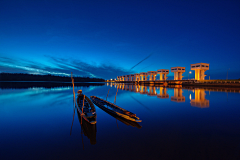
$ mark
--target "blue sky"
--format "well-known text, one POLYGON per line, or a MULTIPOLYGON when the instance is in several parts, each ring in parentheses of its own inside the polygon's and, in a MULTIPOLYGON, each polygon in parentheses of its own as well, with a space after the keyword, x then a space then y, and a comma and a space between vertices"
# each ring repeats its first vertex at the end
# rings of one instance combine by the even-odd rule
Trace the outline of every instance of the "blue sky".
MULTIPOLYGON (((43 74, 53 74, 68 75, 72 72, 76 75, 80 76, 99 77, 109 79, 121 75, 150 71, 155 71, 159 69, 169 69, 176 66, 186 67, 186 72, 183 76, 187 77, 190 69, 190 64, 202 62, 205 63, 210 63, 210 70, 205 73, 215 79, 225 79, 229 68, 229 78, 240 78, 240 65, 239 61, 240 57, 240 1, 236 0, 228 1, 170 1, 172 0, 154 1, 121 0, 107 1, 71 1, 31 0, 27 1, 21 0, 0 0, 0 72, 26 73, 43 74), (131 68, 145 58, 151 54, 151 56, 131 70, 131 68)), ((172 72, 168 77, 173 76, 172 72)))

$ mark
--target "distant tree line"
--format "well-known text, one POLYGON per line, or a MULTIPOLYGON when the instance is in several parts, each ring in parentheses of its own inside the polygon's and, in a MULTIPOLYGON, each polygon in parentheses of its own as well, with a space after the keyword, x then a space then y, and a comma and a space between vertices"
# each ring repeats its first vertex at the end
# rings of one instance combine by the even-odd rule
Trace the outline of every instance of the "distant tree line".
MULTIPOLYGON (((49 75, 37 75, 21 73, 0 73, 0 81, 47 81, 64 82, 71 82, 71 77, 63 76, 58 76, 47 74, 49 75)), ((97 78, 81 77, 72 77, 74 78, 74 82, 104 82, 105 80, 101 78, 97 78)))
MULTIPOLYGON (((1 82, 0 84, 0 88, 3 89, 10 89, 8 88, 15 89, 19 89, 36 88, 57 88, 72 87, 72 83, 70 81, 69 83, 63 82, 31 82, 1 82)), ((99 83, 95 82, 97 83, 75 83, 75 85, 74 85, 76 88, 81 87, 100 86, 106 85, 103 83, 99 83)))

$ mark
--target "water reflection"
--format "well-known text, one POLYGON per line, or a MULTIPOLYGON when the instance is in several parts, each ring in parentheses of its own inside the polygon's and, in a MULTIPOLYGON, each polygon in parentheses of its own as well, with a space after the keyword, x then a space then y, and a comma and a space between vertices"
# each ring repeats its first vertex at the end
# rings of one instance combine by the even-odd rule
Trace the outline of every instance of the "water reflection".
POLYGON ((183 93, 182 88, 174 88, 174 96, 171 97, 171 101, 178 102, 185 102, 185 97, 181 94, 183 93))
POLYGON ((91 125, 87 123, 76 113, 74 123, 72 122, 74 112, 72 107, 73 103, 72 86, 58 87, 53 89, 42 87, 22 89, 0 89, 0 132, 0 151, 1 149, 0 159, 47 159, 56 159, 56 157, 64 159, 94 159, 98 158, 107 160, 110 159, 144 159, 146 155, 150 159, 239 159, 240 137, 239 139, 240 132, 239 128, 240 124, 239 89, 233 88, 228 89, 212 88, 199 88, 189 87, 175 88, 159 86, 147 86, 119 84, 109 83, 109 86, 80 86, 88 97, 94 95, 98 96, 105 100, 109 89, 108 101, 113 102, 116 96, 118 105, 139 115, 144 121, 140 123, 143 127, 128 122, 108 114, 97 107, 98 120, 97 125, 91 125), (176 103, 169 97, 181 97, 185 97, 185 103, 176 103), (70 125, 73 134, 69 136, 70 125), (119 153, 124 153, 119 157, 115 158, 119 153), (81 145, 84 141, 84 152, 81 145), (211 102, 211 108, 207 108, 211 102), (201 109, 194 106, 196 106, 207 109, 201 109), (191 93, 191 98, 187 98, 191 93), (11 154, 13 150, 16 154, 11 154), (117 96, 115 95, 118 87, 117 96))
POLYGON ((209 100, 206 100, 205 97, 206 94, 204 89, 196 89, 194 90, 195 94, 195 99, 191 99, 191 106, 202 108, 208 108, 209 106, 209 100))
POLYGON ((204 108, 208 108, 209 106, 209 100, 205 99, 206 91, 208 91, 210 96, 210 91, 225 92, 229 92, 240 93, 240 88, 201 88, 187 87, 183 87, 180 85, 164 87, 166 86, 148 86, 136 84, 136 85, 131 84, 119 83, 114 83, 109 86, 113 86, 117 87, 122 90, 131 91, 142 94, 145 94, 149 96, 157 96, 157 98, 165 99, 169 98, 169 94, 167 92, 167 88, 173 88, 174 92, 174 94, 175 95, 171 96, 171 101, 176 102, 185 102, 185 96, 183 96, 183 89, 187 89, 193 91, 195 96, 195 99, 192 99, 192 95, 190 93, 189 97, 191 105, 191 106, 195 107, 204 108))
POLYGON ((147 94, 147 95, 152 96, 156 96, 157 95, 156 88, 157 87, 149 86, 149 90, 147 94))
POLYGON ((141 94, 147 94, 148 93, 147 88, 146 86, 139 86, 138 84, 138 91, 136 92, 139 92, 141 94))
POLYGON ((167 93, 167 89, 164 87, 159 87, 159 95, 158 93, 157 97, 163 99, 169 98, 169 94, 167 93))
MULTIPOLYGON (((169 94, 167 92, 167 88, 162 86, 154 87, 156 86, 149 86, 139 85, 135 85, 120 83, 115 83, 117 84, 112 84, 114 85, 118 87, 118 88, 122 90, 131 91, 142 94, 145 94, 149 96, 157 96, 157 98, 159 98, 164 99, 169 98, 169 94)), ((178 88, 174 88, 174 96, 171 97, 171 100, 175 102, 185 102, 185 98, 182 94, 183 92, 181 86, 178 86, 178 88)))
POLYGON ((81 126, 81 131, 83 131, 84 135, 89 139, 91 144, 93 145, 96 144, 96 135, 97 131, 96 122, 95 124, 91 124, 88 122, 83 118, 81 116, 79 112, 77 112, 78 119, 81 126))
POLYGON ((116 114, 111 114, 113 113, 106 111, 108 110, 104 110, 104 111, 116 119, 117 127, 118 125, 117 120, 118 120, 124 124, 128 126, 137 127, 139 129, 143 128, 142 127, 139 123, 128 120, 115 115, 116 114))

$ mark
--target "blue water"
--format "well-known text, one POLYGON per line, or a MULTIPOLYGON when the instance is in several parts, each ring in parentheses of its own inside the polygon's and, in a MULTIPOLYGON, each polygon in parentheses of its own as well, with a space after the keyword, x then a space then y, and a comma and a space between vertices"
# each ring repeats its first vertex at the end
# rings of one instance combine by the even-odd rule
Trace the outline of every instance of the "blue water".
POLYGON ((117 85, 110 84, 101 86, 81 86, 75 87, 75 91, 82 89, 84 94, 88 96, 94 95, 114 103, 115 95, 117 105, 134 113, 142 120, 140 129, 123 123, 105 112, 96 106, 97 120, 96 129, 91 133, 84 133, 84 127, 82 127, 73 103, 73 88, 70 86, 50 88, 39 87, 35 88, 15 89, 8 88, 0 89, 0 160, 52 159, 150 159, 240 159, 240 94, 239 90, 224 91, 214 91, 210 89, 201 89, 197 88, 189 89, 185 89, 180 86, 168 88, 147 86, 117 85), (96 135, 95 144, 90 143, 89 135, 96 135))

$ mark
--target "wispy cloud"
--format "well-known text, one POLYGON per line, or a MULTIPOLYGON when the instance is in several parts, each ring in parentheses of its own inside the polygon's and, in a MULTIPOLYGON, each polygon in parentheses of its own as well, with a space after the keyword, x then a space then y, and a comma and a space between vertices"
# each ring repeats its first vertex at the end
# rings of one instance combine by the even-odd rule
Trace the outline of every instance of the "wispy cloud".
POLYGON ((20 73, 41 74, 49 74, 66 76, 70 76, 71 71, 75 76, 94 77, 102 78, 107 79, 114 78, 120 75, 123 75, 130 74, 129 72, 122 68, 120 68, 111 64, 103 64, 97 65, 91 64, 81 61, 54 57, 46 56, 51 65, 44 65, 44 63, 23 59, 13 59, 6 57, 0 57, 0 71, 3 72, 20 73))

